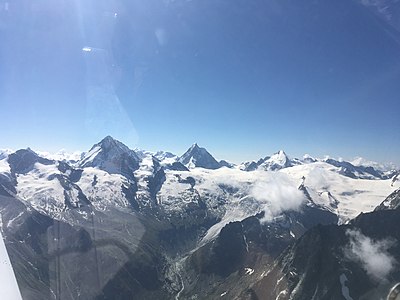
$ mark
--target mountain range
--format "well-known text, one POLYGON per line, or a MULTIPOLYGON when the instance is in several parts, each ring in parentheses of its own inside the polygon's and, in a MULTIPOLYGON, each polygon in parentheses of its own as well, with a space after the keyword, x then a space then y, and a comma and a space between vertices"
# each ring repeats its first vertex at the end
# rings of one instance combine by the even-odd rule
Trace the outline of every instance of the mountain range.
POLYGON ((87 152, 70 156, 64 152, 55 157, 47 153, 37 153, 30 149, 0 151, 0 202, 1 228, 23 299, 342 299, 377 299, 386 293, 392 284, 400 280, 396 266, 400 255, 398 245, 393 242, 399 238, 398 226, 399 188, 397 172, 371 163, 364 165, 360 159, 355 163, 330 158, 316 159, 307 155, 300 159, 291 158, 281 151, 256 161, 235 165, 226 161, 217 161, 206 149, 194 144, 181 157, 161 150, 155 153, 137 149, 133 150, 108 135, 87 152), (364 253, 374 253, 374 260, 371 264, 364 253))

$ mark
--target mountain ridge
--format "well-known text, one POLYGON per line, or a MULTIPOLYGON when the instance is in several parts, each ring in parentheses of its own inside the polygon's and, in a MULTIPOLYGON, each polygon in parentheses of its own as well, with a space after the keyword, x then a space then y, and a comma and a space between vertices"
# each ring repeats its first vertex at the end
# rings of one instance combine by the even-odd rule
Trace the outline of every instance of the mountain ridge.
MULTIPOLYGON (((387 179, 349 178, 335 165, 319 160, 303 162, 289 158, 282 150, 264 160, 259 165, 266 163, 280 168, 259 168, 252 171, 242 171, 239 166, 226 166, 212 169, 205 165, 186 168, 177 156, 162 152, 134 151, 108 136, 92 147, 79 162, 71 162, 47 159, 28 149, 19 150, 0 160, 0 193, 1 227, 23 296, 32 299, 52 299, 50 290, 67 295, 67 299, 85 298, 114 299, 116 294, 126 298, 137 297, 144 299, 172 299, 196 296, 201 299, 219 298, 225 293, 230 296, 246 294, 252 286, 255 292, 259 279, 270 271, 285 250, 319 224, 329 225, 346 224, 359 214, 369 212, 382 203, 384 209, 397 206, 398 194, 386 198, 398 188, 398 182, 387 179), (75 290, 70 289, 69 281, 74 282, 75 290)), ((192 152, 201 151, 197 144, 189 148, 189 162, 193 162, 193 157, 203 158, 192 152)))
MULTIPOLYGON (((280 150, 268 156, 261 158, 257 161, 247 161, 236 165, 225 160, 217 161, 206 149, 199 146, 195 143, 183 154, 179 156, 170 152, 159 150, 155 152, 137 149, 131 149, 121 142, 110 136, 106 136, 100 142, 95 144, 86 152, 75 151, 70 153, 64 150, 58 152, 53 155, 47 152, 37 151, 36 154, 46 159, 63 161, 80 166, 93 164, 91 156, 99 153, 94 153, 97 149, 96 147, 114 148, 120 153, 126 152, 137 161, 139 161, 148 154, 152 155, 162 163, 170 166, 174 163, 179 162, 186 166, 190 164, 195 168, 197 163, 211 169, 216 169, 223 166, 228 167, 237 167, 245 171, 253 171, 259 168, 267 170, 277 170, 300 164, 311 163, 318 161, 324 161, 342 169, 342 173, 346 176, 350 177, 387 179, 398 173, 400 169, 393 164, 382 164, 364 159, 360 157, 350 161, 328 157, 320 158, 314 158, 306 153, 301 159, 295 158, 291 158, 286 154, 284 150, 280 150), (206 156, 201 163, 196 162, 202 155, 206 156), (198 156, 193 161, 193 155, 198 156)), ((8 149, 0 150, 0 160, 6 159, 11 154, 16 151, 8 149)))

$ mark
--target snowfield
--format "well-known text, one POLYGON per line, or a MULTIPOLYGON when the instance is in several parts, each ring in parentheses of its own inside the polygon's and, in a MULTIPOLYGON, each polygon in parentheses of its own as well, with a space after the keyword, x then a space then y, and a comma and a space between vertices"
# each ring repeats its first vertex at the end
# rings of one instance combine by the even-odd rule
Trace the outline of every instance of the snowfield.
POLYGON ((51 175, 60 173, 56 165, 44 165, 36 162, 33 170, 25 174, 17 174, 17 184, 16 188, 18 197, 23 200, 29 203, 39 211, 46 214, 57 215, 63 211, 65 207, 64 202, 64 190, 58 179, 51 175))
POLYGON ((355 217, 362 212, 367 212, 371 211, 377 206, 392 192, 397 188, 391 186, 391 180, 380 180, 354 179, 338 174, 338 168, 323 162, 316 162, 311 164, 296 166, 280 170, 280 172, 284 173, 293 178, 298 178, 305 177, 305 186, 309 188, 310 195, 315 203, 323 205, 327 207, 331 206, 332 201, 337 200, 337 212, 340 218, 343 222, 355 217))
POLYGON ((166 175, 166 181, 163 185, 158 195, 159 202, 167 209, 178 211, 183 207, 185 201, 191 201, 191 198, 185 197, 192 188, 187 179, 191 176, 195 182, 194 189, 201 195, 208 195, 209 206, 218 209, 218 204, 223 201, 222 221, 210 228, 203 240, 204 243, 216 236, 227 223, 241 220, 265 210, 266 214, 265 221, 269 221, 284 211, 291 209, 296 210, 306 199, 304 194, 298 188, 305 176, 304 184, 314 202, 337 214, 342 223, 355 217, 362 212, 370 212, 383 201, 397 187, 391 187, 391 180, 372 180, 348 178, 338 173, 338 168, 323 162, 295 166, 275 171, 258 171, 246 172, 237 168, 231 169, 225 167, 215 170, 196 168, 189 171, 168 171, 166 175))
POLYGON ((124 176, 117 174, 110 174, 96 168, 89 167, 85 168, 80 179, 77 183, 80 187, 82 191, 88 198, 97 210, 106 210, 108 206, 113 206, 121 208, 125 208, 128 207, 129 203, 122 191, 123 186, 128 187, 128 180, 124 176))

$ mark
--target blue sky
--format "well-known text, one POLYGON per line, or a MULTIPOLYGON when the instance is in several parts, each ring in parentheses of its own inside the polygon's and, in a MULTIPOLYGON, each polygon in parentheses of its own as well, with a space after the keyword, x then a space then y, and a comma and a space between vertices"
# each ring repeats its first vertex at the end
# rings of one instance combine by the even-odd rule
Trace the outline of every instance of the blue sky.
POLYGON ((400 33, 387 22, 391 18, 374 13, 373 9, 348 0, 327 1, 223 0, 164 0, 52 1, 48 0, 36 1, 20 0, 6 4, 0 0, 0 66, 1 148, 20 148, 29 146, 39 150, 86 150, 109 133, 129 146, 152 150, 164 149, 181 155, 194 141, 205 147, 218 158, 237 162, 262 157, 283 148, 290 156, 300 156, 305 153, 317 156, 328 154, 349 159, 358 156, 384 162, 392 161, 399 164, 400 128, 398 117, 400 110, 400 33))

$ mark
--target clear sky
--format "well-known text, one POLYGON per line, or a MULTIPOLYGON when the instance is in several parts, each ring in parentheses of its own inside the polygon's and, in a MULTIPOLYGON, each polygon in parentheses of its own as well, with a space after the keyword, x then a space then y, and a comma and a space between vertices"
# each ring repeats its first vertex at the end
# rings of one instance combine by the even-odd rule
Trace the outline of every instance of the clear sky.
POLYGON ((356 1, 344 0, 327 1, 246 0, 18 0, 7 2, 0 0, 0 148, 20 148, 29 146, 38 150, 86 150, 109 133, 129 146, 152 150, 166 150, 181 154, 194 142, 206 148, 218 158, 237 162, 262 157, 283 148, 290 156, 300 156, 306 152, 316 157, 328 154, 348 158, 360 156, 379 161, 400 163, 400 35, 392 20, 399 19, 399 4, 390 11, 379 9, 379 1, 372 2, 378 7, 362 5, 356 1))

